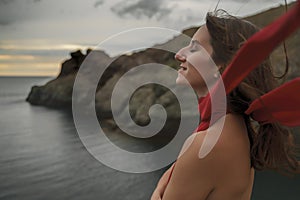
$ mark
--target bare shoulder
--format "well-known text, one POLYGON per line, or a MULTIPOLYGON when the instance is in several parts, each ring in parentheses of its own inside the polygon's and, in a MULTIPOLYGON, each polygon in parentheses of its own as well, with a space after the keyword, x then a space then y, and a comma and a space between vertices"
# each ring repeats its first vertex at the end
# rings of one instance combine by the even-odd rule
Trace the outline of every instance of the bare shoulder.
MULTIPOLYGON (((242 168, 249 169, 248 165, 250 165, 250 143, 248 138, 248 134, 247 130, 246 125, 242 116, 230 113, 224 116, 224 124, 221 130, 220 135, 216 143, 210 153, 211 155, 219 165, 219 170, 221 170, 221 174, 224 174, 225 170, 228 172, 233 171, 233 172, 237 170, 237 168, 242 168)), ((219 120, 214 126, 218 126, 218 123, 221 123, 221 120, 219 120)), ((214 132, 211 134, 215 134, 214 132)))
MULTIPOLYGON (((165 197, 164 199, 178 199, 182 198, 187 199, 206 199, 215 190, 221 188, 240 190, 245 190, 249 182, 248 178, 250 170, 250 150, 246 127, 242 116, 232 114, 228 114, 223 118, 224 125, 219 136, 217 141, 209 153, 205 157, 201 158, 199 156, 199 151, 205 142, 205 138, 210 134, 215 134, 216 131, 203 131, 192 135, 186 142, 183 148, 184 149, 177 161, 169 184, 166 190, 165 197)), ((219 121, 215 123, 221 123, 219 121)))
POLYGON ((236 150, 242 150, 246 151, 250 150, 250 146, 248 136, 246 125, 242 116, 241 115, 231 114, 227 114, 225 117, 224 124, 217 144, 216 145, 217 149, 219 148, 223 151, 232 153, 234 154, 239 152, 236 150))
MULTIPOLYGON (((199 152, 199 147, 203 147, 205 144, 205 137, 215 134, 215 135, 219 134, 216 140, 216 142, 211 150, 206 156, 210 158, 217 167, 215 170, 220 173, 220 175, 225 176, 229 174, 229 172, 236 172, 242 169, 248 170, 250 165, 250 141, 249 143, 247 128, 242 115, 232 114, 230 113, 225 116, 214 124, 211 128, 212 130, 211 132, 207 131, 203 134, 198 134, 195 139, 195 142, 191 145, 191 149, 198 150, 199 152), (214 129, 214 126, 220 126, 219 129, 214 129)), ((211 146, 211 140, 207 143, 211 146)), ((218 183, 221 182, 218 177, 218 183)))
POLYGON ((218 177, 215 186, 215 191, 211 194, 209 199, 220 199, 222 196, 222 199, 250 199, 254 178, 254 170, 251 166, 250 151, 250 143, 248 138, 248 134, 245 122, 242 116, 233 114, 227 114, 225 117, 225 121, 223 129, 219 139, 212 151, 218 167, 215 170, 216 176, 218 177))

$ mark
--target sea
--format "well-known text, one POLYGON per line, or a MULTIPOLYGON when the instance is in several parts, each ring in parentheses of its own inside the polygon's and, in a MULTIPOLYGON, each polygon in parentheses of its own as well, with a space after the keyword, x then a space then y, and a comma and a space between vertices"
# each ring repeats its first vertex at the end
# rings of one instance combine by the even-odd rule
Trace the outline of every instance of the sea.
MULTIPOLYGON (((54 78, 50 77, 0 77, 0 200, 35 200, 39 199, 48 200, 126 200, 149 200, 156 184, 166 168, 152 172, 139 174, 122 172, 108 167, 96 160, 86 149, 79 138, 70 112, 65 110, 52 109, 40 106, 34 106, 25 101, 32 85, 42 85, 54 78)), ((300 200, 300 176, 289 178, 274 172, 256 172, 252 200, 300 200)), ((122 145, 126 145, 126 139, 122 145)))

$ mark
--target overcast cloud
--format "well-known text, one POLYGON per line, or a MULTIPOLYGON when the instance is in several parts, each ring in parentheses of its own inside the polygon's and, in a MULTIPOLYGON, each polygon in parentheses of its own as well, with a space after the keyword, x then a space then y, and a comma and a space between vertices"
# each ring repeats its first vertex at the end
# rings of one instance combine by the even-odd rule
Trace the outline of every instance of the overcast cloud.
POLYGON ((164 0, 150 0, 152 1, 146 0, 140 0, 132 4, 132 1, 123 1, 115 5, 111 8, 112 11, 121 17, 122 17, 129 14, 139 19, 140 18, 144 16, 151 18, 155 17, 159 20, 172 12, 172 8, 167 5, 164 0))
MULTIPOLYGON (((203 23, 206 13, 214 10, 218 0, 209 1, 205 0, 106 0, 0 0, 0 55, 5 55, 0 58, 0 75, 6 70, 5 74, 9 73, 9 64, 15 61, 8 55, 14 55, 18 58, 24 58, 28 62, 34 57, 31 64, 35 65, 34 60, 39 60, 39 64, 44 58, 48 62, 52 59, 53 63, 66 58, 70 51, 80 48, 86 49, 88 47, 96 45, 113 35, 129 29, 153 26, 172 29, 179 31, 192 26, 198 26, 203 23)), ((226 10, 231 14, 243 16, 255 13, 284 3, 284 0, 251 0, 247 1, 237 0, 221 0, 218 7, 226 10)), ((143 39, 133 38, 135 41, 130 40, 111 44, 105 51, 112 55, 118 54, 121 47, 135 43, 142 45, 147 45, 143 39)), ((145 35, 147 40, 155 44, 171 38, 172 36, 160 38, 154 35, 145 35)), ((22 60, 18 60, 14 65, 14 71, 17 71, 17 63, 22 63, 22 60)), ((57 73, 58 69, 58 64, 53 67, 53 73, 57 73)))

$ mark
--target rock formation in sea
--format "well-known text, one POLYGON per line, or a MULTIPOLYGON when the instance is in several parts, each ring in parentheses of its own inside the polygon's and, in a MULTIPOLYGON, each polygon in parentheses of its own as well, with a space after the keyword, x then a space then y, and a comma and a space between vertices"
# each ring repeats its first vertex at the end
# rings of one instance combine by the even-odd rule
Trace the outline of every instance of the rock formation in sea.
MULTIPOLYGON (((70 53, 71 57, 62 63, 61 71, 57 77, 42 86, 33 86, 26 100, 33 105, 39 105, 57 108, 70 108, 72 104, 72 94, 74 81, 81 65, 89 54, 92 51, 92 55, 89 59, 100 67, 106 63, 112 61, 109 68, 106 70, 98 84, 95 96, 95 106, 98 116, 104 119, 111 119, 112 117, 110 96, 116 83, 124 73, 136 66, 149 63, 158 63, 169 66, 176 69, 178 64, 174 59, 174 53, 169 52, 155 48, 150 48, 128 55, 122 55, 117 58, 111 58, 102 50, 88 50, 84 55, 80 50, 70 53)), ((174 119, 180 119, 179 105, 174 94, 165 88, 154 84, 148 84, 138 89, 133 95, 130 101, 129 109, 132 117, 137 124, 146 125, 150 120, 148 115, 149 107, 154 104, 160 104, 165 107, 170 117, 174 119)), ((300 43, 299 31, 286 41, 288 52, 290 66, 289 79, 300 75, 300 59, 298 55, 300 43)), ((256 24, 261 27, 265 26, 284 12, 284 7, 280 6, 246 18, 248 20, 256 24)), ((285 65, 285 59, 282 47, 278 47, 274 52, 272 56, 272 61, 278 75, 282 72, 285 65)), ((182 31, 185 35, 192 36, 198 27, 194 27, 182 31)), ((181 36, 177 36, 163 45, 170 44, 181 36)), ((123 105, 121 101, 119 105, 123 105)))

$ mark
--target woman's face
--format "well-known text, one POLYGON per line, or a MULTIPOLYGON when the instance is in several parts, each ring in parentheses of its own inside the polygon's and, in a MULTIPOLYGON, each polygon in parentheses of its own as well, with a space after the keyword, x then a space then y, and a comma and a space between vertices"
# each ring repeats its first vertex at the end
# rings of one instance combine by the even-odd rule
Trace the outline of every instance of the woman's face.
POLYGON ((202 90, 207 88, 211 83, 215 82, 217 77, 215 73, 218 73, 218 69, 211 59, 211 57, 213 50, 210 44, 210 36, 206 26, 202 25, 197 31, 194 35, 189 45, 179 50, 175 56, 175 59, 181 62, 180 68, 178 71, 178 76, 176 80, 176 84, 188 84, 188 83, 192 86, 194 90, 202 90))

